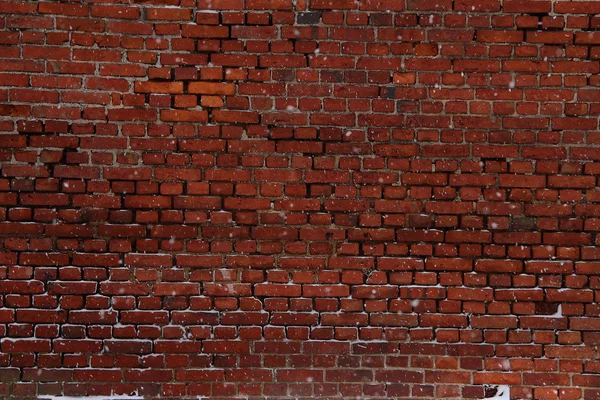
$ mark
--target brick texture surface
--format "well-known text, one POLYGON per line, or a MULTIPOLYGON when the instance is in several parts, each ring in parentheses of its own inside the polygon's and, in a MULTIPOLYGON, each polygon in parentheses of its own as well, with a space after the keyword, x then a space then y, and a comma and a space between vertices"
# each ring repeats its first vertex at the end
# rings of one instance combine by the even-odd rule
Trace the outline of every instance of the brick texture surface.
POLYGON ((600 399, 600 189, 600 1, 528 0, 172 0, 0 1, 0 397, 20 399, 59 396, 139 395, 148 398, 209 398, 586 399, 600 399))

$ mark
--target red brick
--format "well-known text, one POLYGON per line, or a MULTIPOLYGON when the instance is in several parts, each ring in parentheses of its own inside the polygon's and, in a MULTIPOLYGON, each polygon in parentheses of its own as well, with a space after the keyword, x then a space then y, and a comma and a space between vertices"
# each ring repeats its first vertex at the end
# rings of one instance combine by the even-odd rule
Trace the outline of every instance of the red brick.
POLYGON ((183 82, 147 82, 135 82, 134 88, 135 92, 146 93, 159 93, 174 94, 183 93, 183 82))

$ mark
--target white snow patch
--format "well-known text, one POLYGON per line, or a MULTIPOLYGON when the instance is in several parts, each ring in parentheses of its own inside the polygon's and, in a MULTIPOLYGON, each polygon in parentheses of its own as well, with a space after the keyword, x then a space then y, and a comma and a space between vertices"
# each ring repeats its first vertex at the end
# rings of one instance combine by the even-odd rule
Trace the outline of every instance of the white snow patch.
POLYGON ((510 387, 506 385, 498 385, 496 395, 490 398, 487 398, 487 400, 510 400, 510 387))
POLYGON ((549 316, 553 317, 563 317, 562 310, 562 304, 559 304, 556 313, 555 313, 549 316))

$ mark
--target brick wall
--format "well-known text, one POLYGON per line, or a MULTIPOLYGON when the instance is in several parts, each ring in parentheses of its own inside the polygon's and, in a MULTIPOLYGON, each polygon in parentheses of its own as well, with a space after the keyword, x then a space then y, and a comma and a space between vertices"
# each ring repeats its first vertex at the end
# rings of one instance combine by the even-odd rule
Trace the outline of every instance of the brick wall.
POLYGON ((596 187, 600 172, 600 1, 452 0, 108 0, 73 2, 0 0, 0 396, 23 398, 122 394, 155 397, 327 398, 594 399, 600 398, 600 250, 600 192, 596 187))

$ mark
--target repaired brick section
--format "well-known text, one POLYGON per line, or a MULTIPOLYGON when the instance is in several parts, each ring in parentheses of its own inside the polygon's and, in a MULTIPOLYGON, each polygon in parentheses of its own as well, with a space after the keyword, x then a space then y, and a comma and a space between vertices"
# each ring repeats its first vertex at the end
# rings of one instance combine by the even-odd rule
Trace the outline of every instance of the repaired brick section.
POLYGON ((598 399, 600 383, 600 279, 600 196, 597 189, 600 172, 600 1, 530 0, 166 0, 116 2, 109 0, 73 3, 0 1, 0 398, 26 399, 53 396, 102 396, 138 394, 147 398, 320 398, 481 399, 496 396, 509 386, 512 399, 598 399))

